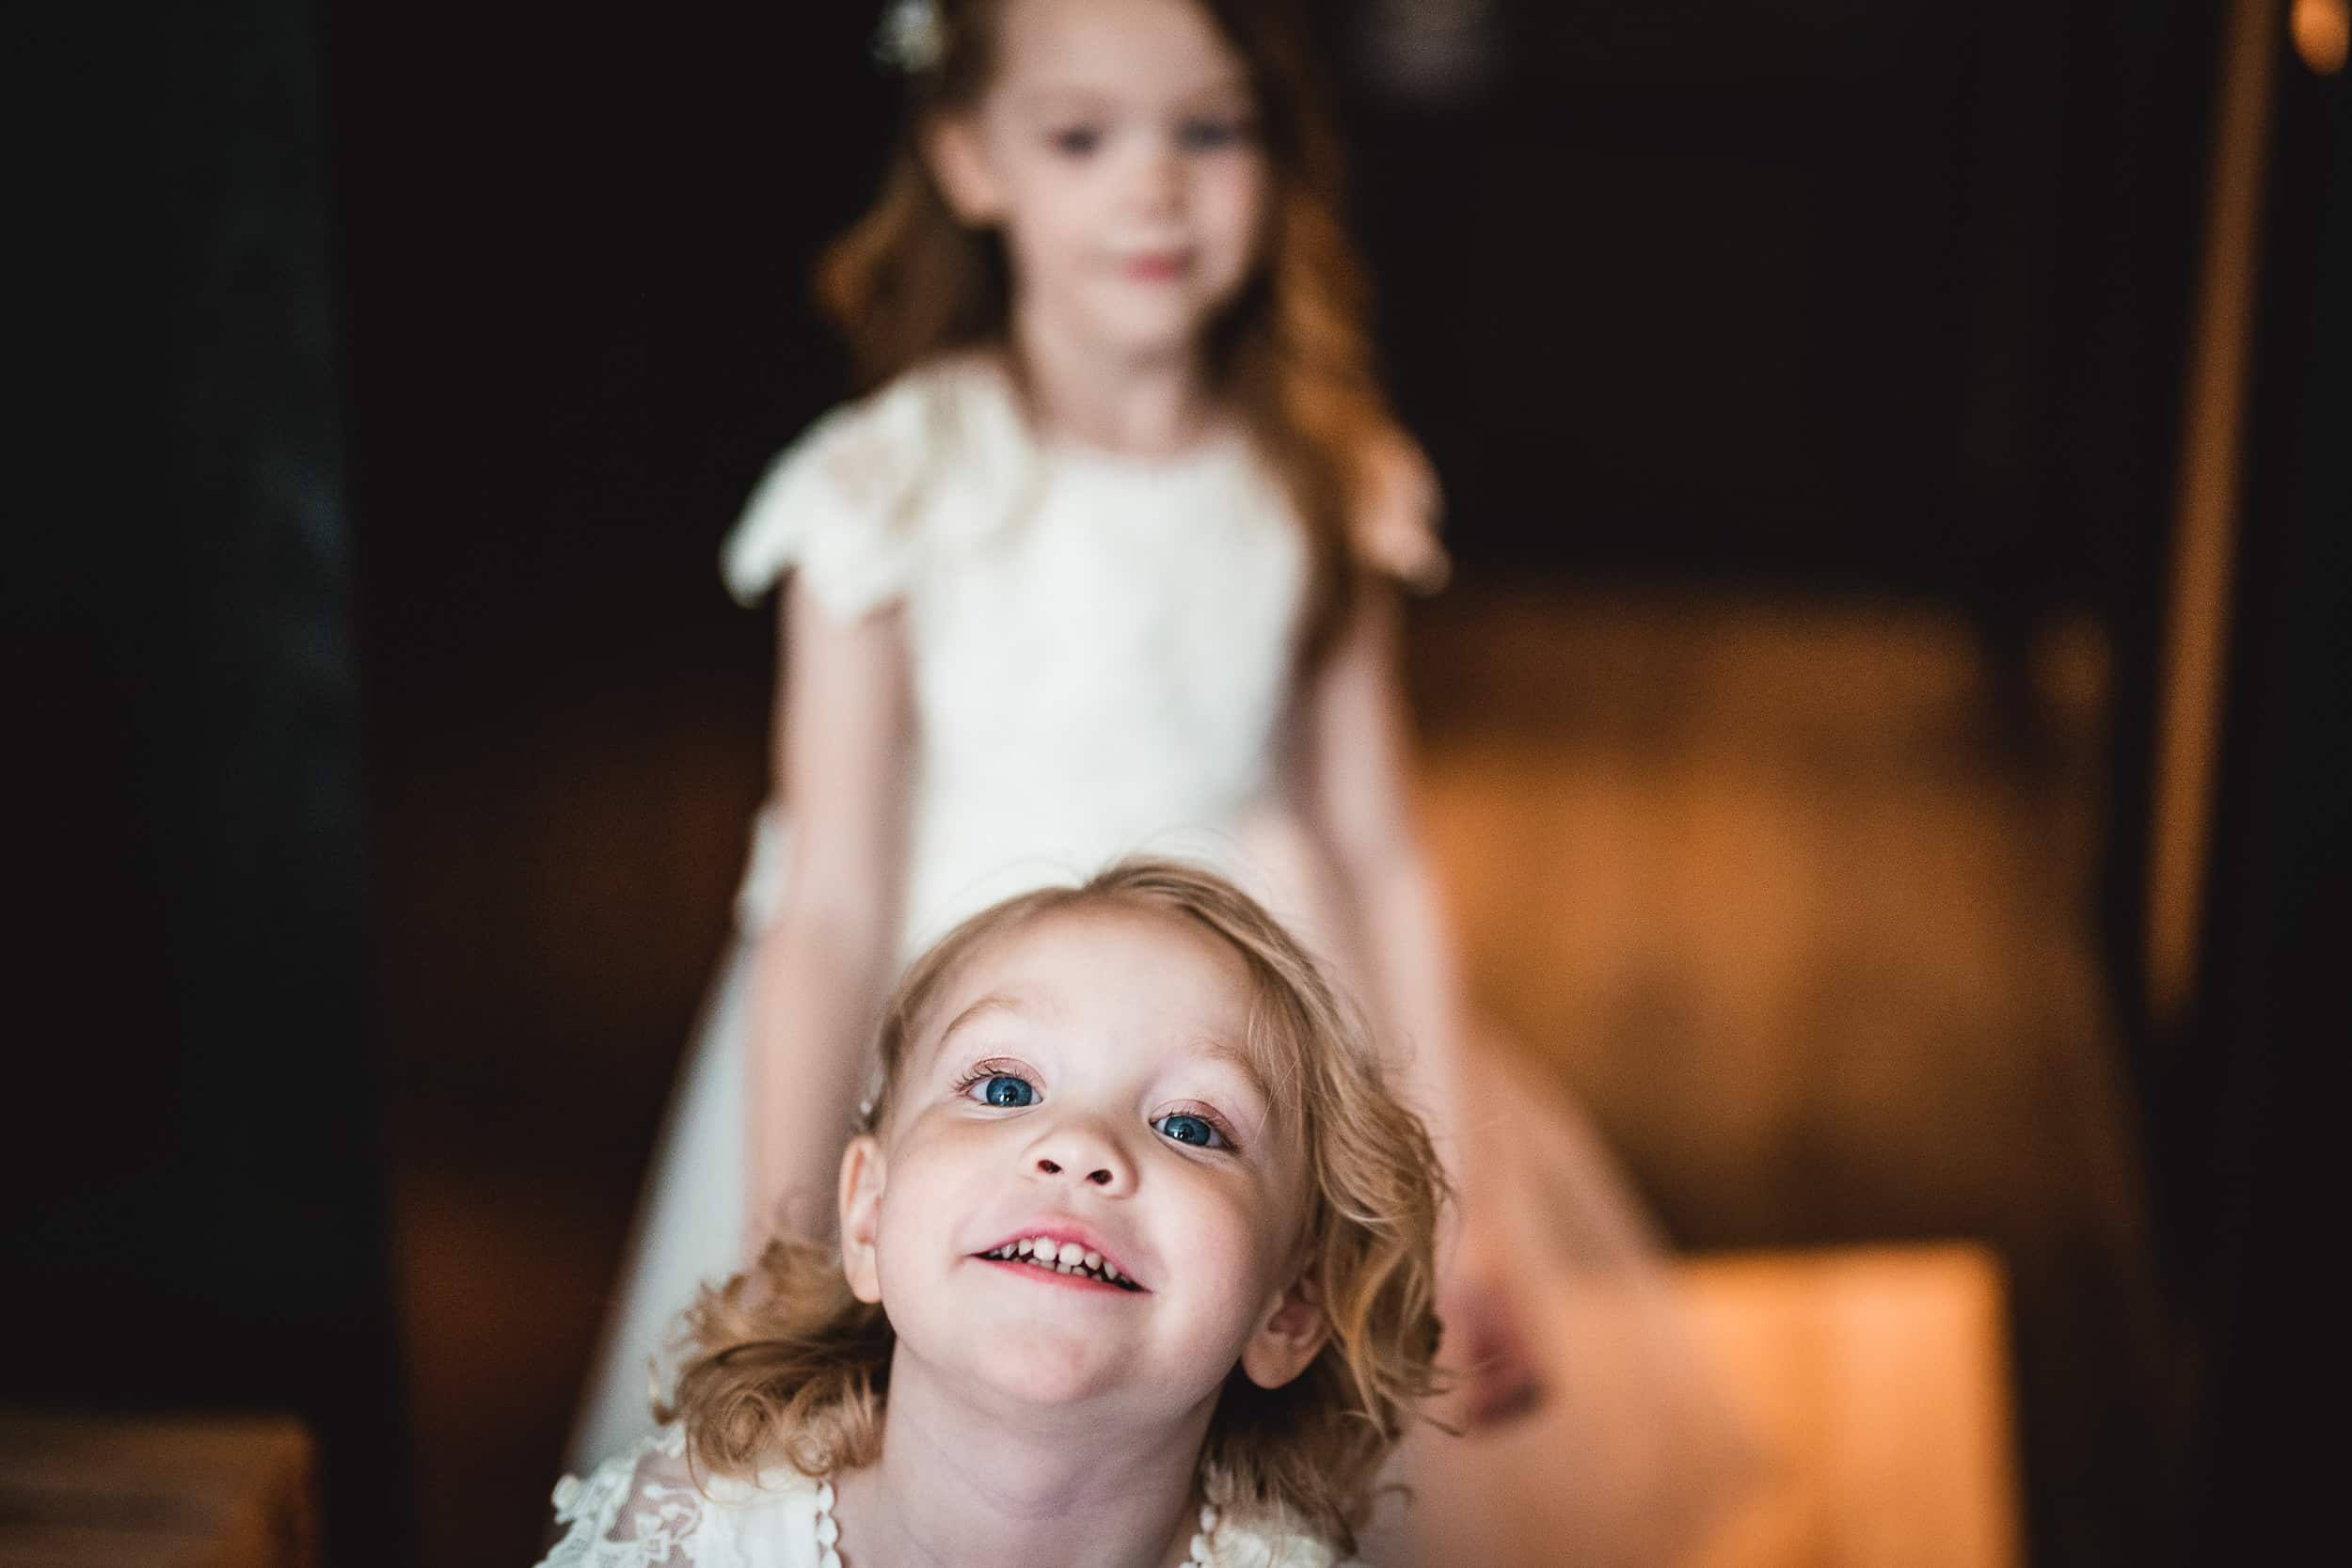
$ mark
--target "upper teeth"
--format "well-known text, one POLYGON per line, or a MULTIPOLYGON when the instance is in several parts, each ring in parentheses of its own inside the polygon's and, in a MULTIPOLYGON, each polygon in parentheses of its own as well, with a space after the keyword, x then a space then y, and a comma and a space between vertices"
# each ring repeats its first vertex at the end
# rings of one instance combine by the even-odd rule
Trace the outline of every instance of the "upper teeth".
POLYGON ((1073 1242, 1057 1242, 1050 1238, 1039 1237, 1019 1240, 988 1252, 983 1256, 1002 1259, 1028 1259, 1034 1263, 1054 1268, 1062 1274, 1086 1273, 1116 1282, 1122 1278, 1120 1271, 1098 1252, 1087 1249, 1073 1242))

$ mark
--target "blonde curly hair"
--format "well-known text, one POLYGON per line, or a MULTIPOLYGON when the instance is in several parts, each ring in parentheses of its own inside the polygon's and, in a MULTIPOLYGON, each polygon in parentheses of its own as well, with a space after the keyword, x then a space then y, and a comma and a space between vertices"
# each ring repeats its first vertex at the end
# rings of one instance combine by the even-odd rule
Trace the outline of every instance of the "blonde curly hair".
MULTIPOLYGON (((880 1032, 881 1092, 864 1114, 868 1130, 887 1120, 901 1066, 931 1005, 961 963, 992 939, 1055 911, 1121 905, 1176 914, 1202 927, 1243 958, 1253 987, 1248 1048, 1306 1155, 1308 1274, 1328 1324, 1328 1338, 1303 1375, 1279 1389, 1260 1388, 1236 1370, 1222 1392, 1200 1456, 1204 1488, 1222 1506, 1305 1528, 1350 1552, 1380 1465, 1436 1381, 1435 1252, 1444 1179, 1424 1128, 1389 1088, 1369 1034, 1296 942, 1254 901, 1219 876, 1177 861, 1130 858, 1074 887, 1040 889, 1004 901, 967 920, 910 966, 886 1007, 880 1032)), ((779 1457, 811 1477, 859 1467, 879 1457, 895 1335, 882 1307, 852 1296, 835 1251, 804 1240, 776 1240, 752 1268, 704 1292, 688 1317, 687 1352, 665 1418, 681 1421, 695 1469, 747 1478, 779 1457)))

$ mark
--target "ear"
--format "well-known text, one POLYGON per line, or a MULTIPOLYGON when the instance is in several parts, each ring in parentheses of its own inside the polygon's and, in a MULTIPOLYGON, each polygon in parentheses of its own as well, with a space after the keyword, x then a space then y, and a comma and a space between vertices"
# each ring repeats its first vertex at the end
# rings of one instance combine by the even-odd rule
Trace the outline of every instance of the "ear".
POLYGON ((843 1157, 838 1188, 838 1206, 843 1266, 846 1278, 857 1299, 869 1304, 881 1302, 877 1236, 880 1201, 886 1183, 886 1163, 878 1141, 868 1134, 853 1138, 843 1157))
POLYGON ((967 115, 942 115, 921 135, 922 154, 935 182, 959 219, 970 226, 982 229, 1001 221, 1005 204, 1002 189, 977 124, 967 115))
POLYGON ((1311 1363, 1327 1338, 1328 1325, 1322 1308, 1321 1292, 1311 1276, 1303 1272, 1273 1298, 1243 1352, 1241 1367, 1253 1384, 1267 1389, 1279 1388, 1296 1378, 1311 1363))

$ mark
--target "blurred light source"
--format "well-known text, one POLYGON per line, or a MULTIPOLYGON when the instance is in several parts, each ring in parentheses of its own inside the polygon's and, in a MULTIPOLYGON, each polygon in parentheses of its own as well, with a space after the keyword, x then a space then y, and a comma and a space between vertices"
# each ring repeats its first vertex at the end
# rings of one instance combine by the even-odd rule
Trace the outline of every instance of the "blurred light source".
POLYGON ((1377 84, 1399 97, 1437 102, 1467 96, 1485 85, 1497 63, 1499 41, 1494 0, 1380 0, 1363 11, 1362 36, 1367 71, 1377 84))
POLYGON ((2332 76, 2342 71, 2352 49, 2352 0, 2294 0, 2290 27, 2297 49, 2305 64, 2317 74, 2332 76))

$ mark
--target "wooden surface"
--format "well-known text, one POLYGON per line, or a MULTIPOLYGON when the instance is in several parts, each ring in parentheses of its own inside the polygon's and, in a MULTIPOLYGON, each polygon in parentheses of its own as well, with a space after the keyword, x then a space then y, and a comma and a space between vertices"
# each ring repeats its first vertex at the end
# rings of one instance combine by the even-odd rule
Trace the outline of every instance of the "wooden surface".
POLYGON ((93 1418, 0 1412, 0 1568, 316 1568, 318 1560, 310 1441, 297 1422, 270 1417, 93 1418))
POLYGON ((1981 1247, 1952 1244, 1756 1254, 1684 1265, 1702 1339, 1767 1457, 1755 1497, 1724 1524, 1692 1568, 2016 1568, 2022 1560, 2004 1293, 1998 1263, 1981 1247))
POLYGON ((1427 838, 1461 929, 1470 992, 1506 1037, 1583 1101, 1677 1243, 1702 1252, 1980 1238, 2002 1258, 2010 1302, 2026 1512, 2040 1568, 2149 1561, 2162 1552, 2143 1500, 2162 1471, 2168 1352, 2145 1228, 2135 1105, 2109 1013, 2094 932, 2100 859, 2106 653, 2089 626, 2053 625, 2006 685, 1959 621, 1916 608, 1519 593, 1448 595, 1417 629, 1412 683, 1427 726, 1420 783, 1427 838))

